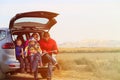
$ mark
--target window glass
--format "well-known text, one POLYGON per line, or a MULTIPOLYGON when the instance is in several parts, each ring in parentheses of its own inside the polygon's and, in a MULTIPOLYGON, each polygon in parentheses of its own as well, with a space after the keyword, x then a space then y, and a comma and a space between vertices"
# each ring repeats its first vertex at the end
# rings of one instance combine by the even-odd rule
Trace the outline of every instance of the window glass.
POLYGON ((49 20, 46 18, 21 18, 17 20, 16 19, 15 23, 26 22, 34 22, 38 23, 47 24, 49 20))
POLYGON ((6 36, 6 32, 4 30, 0 30, 0 40, 3 40, 6 36))
POLYGON ((22 35, 25 42, 27 39, 25 34, 23 35, 22 35))
POLYGON ((18 35, 12 35, 13 42, 14 41, 17 39, 18 35))

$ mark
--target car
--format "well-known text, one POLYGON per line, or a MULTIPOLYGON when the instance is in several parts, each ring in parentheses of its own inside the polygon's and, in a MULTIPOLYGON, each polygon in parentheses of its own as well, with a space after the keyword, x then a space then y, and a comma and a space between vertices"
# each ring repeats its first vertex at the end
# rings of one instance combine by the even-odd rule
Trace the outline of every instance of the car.
MULTIPOLYGON (((49 31, 57 22, 55 18, 56 17, 60 14, 52 12, 44 11, 33 11, 31 12, 25 12, 16 14, 10 21, 9 26, 9 28, 0 28, 0 79, 6 77, 4 76, 8 73, 16 72, 19 68, 20 70, 20 64, 18 60, 16 59, 15 50, 15 39, 16 41, 17 37, 21 37, 21 39, 23 42, 23 43, 30 38, 30 37, 33 33, 37 33, 39 35, 39 39, 43 37, 42 36, 44 32, 45 31, 49 31)), ((44 71, 40 71, 42 72, 41 75, 44 79, 46 76, 45 67, 41 68, 40 70, 44 69, 42 70, 44 71)))
POLYGON ((15 54, 15 47, 13 42, 12 41, 11 35, 9 29, 2 29, 1 27, 0 32, 0 79, 4 78, 6 73, 17 70, 19 67, 19 63, 16 59, 15 54))

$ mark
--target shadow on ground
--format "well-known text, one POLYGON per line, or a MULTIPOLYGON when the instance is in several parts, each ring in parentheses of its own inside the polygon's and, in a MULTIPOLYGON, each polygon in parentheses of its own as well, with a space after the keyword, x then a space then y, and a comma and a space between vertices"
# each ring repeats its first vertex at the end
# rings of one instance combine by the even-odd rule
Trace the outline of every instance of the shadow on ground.
MULTIPOLYGON (((34 78, 30 78, 18 77, 8 77, 2 80, 34 80, 34 78)), ((39 78, 39 80, 44 80, 40 78, 39 78)))
MULTIPOLYGON (((34 78, 33 77, 29 77, 28 75, 28 77, 20 76, 15 76, 7 75, 5 79, 2 80, 34 80, 34 78)), ((44 80, 46 79, 39 78, 39 80, 44 80)))
POLYGON ((34 78, 30 78, 18 77, 8 77, 5 79, 3 80, 34 80, 34 78))

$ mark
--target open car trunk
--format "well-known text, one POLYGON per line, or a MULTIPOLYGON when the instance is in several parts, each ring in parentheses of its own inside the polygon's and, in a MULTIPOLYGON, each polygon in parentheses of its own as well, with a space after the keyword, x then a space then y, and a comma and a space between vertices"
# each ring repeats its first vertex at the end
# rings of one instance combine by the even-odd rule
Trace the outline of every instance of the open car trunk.
POLYGON ((9 28, 12 33, 21 32, 32 32, 30 31, 35 32, 47 30, 48 32, 54 24, 55 25, 57 23, 55 19, 55 17, 59 14, 56 13, 44 11, 35 11, 33 12, 28 12, 16 14, 10 21, 9 28))
POLYGON ((32 12, 27 12, 16 14, 10 21, 9 27, 12 37, 14 44, 15 42, 18 37, 22 40, 23 44, 24 44, 26 40, 28 40, 33 33, 37 33, 39 36, 39 41, 42 36, 42 33, 45 31, 49 31, 57 22, 55 19, 56 15, 57 16, 59 15, 56 13, 44 11, 34 11, 32 12))
POLYGON ((20 37, 18 36, 22 37, 22 40, 25 41, 29 39, 31 35, 31 34, 35 33, 39 34, 40 38, 43 31, 49 31, 57 22, 55 19, 56 15, 57 16, 59 15, 56 13, 44 11, 34 11, 32 12, 28 12, 16 14, 10 21, 9 28, 14 42, 17 38, 18 37, 20 37))

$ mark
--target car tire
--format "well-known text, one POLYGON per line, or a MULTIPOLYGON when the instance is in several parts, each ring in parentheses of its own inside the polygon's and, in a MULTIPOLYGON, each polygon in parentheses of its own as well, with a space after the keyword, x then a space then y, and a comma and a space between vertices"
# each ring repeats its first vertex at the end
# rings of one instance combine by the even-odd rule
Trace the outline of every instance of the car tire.
POLYGON ((0 80, 5 78, 5 74, 3 73, 1 69, 0 70, 0 80))
POLYGON ((14 72, 10 72, 10 75, 16 75, 18 73, 14 72))

